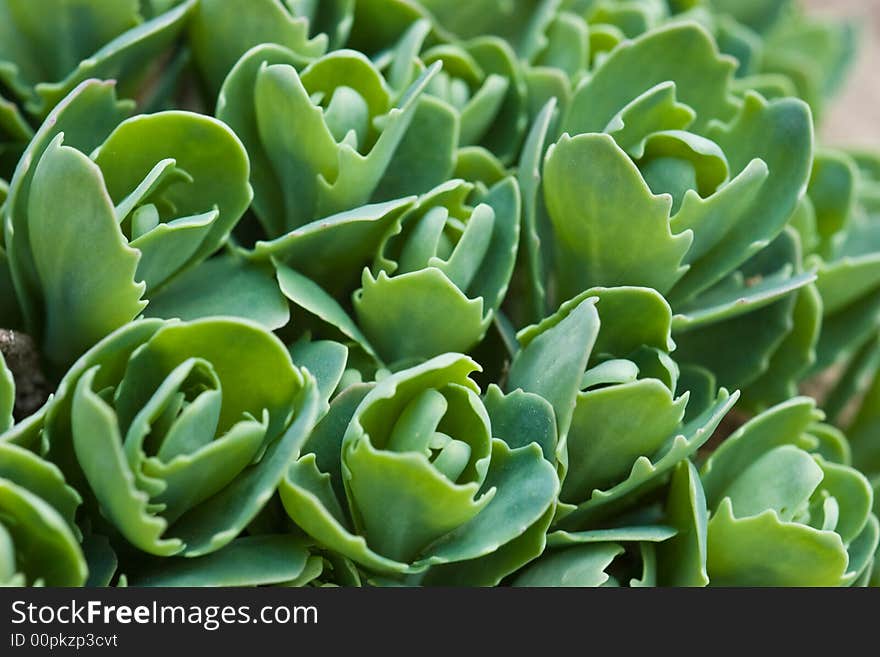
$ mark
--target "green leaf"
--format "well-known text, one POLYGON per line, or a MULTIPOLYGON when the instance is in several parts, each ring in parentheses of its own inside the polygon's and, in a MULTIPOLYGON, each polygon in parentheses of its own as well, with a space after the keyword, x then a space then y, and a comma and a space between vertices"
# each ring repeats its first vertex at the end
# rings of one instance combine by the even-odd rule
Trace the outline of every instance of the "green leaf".
POLYGON ((556 234, 556 269, 561 297, 567 298, 596 285, 642 285, 665 293, 687 270, 681 263, 693 239, 689 231, 673 237, 669 226, 670 198, 653 196, 635 165, 608 135, 588 134, 571 138, 564 136, 548 152, 544 168, 544 197, 556 234))
MULTIPOLYGON (((294 229, 318 217, 348 210, 369 202, 413 118, 420 94, 437 71, 436 66, 426 70, 402 97, 400 107, 392 107, 385 82, 371 63, 361 53, 347 50, 336 51, 307 66, 300 75, 290 64, 265 64, 264 50, 255 49, 242 59, 230 75, 227 85, 240 85, 247 97, 253 97, 254 108, 237 111, 223 102, 229 93, 222 93, 217 115, 233 127, 251 150, 264 149, 266 159, 254 159, 255 169, 268 165, 278 178, 280 186, 271 191, 273 216, 263 216, 263 223, 272 235, 294 229), (348 89, 337 103, 356 104, 365 112, 363 125, 344 124, 345 131, 356 141, 354 145, 341 135, 338 144, 330 126, 332 115, 326 116, 321 106, 314 104, 311 94, 316 93, 330 105, 340 89, 348 89), (361 132, 371 129, 370 140, 358 144, 358 128, 361 132), (289 116, 299 116, 297 123, 287 120, 289 116)), ((258 213, 265 203, 257 186, 258 213)), ((283 57, 275 48, 270 55, 275 60, 283 57)), ((262 171, 258 175, 266 180, 269 173, 262 171)))
MULTIPOLYGON (((822 318, 822 300, 814 284, 799 289, 792 314, 793 327, 771 357, 766 372, 756 380, 752 381, 743 393, 743 404, 761 409, 767 405, 777 403, 797 395, 797 384, 807 372, 816 359, 816 348, 820 334, 822 318)), ((828 400, 824 404, 828 411, 828 400)))
POLYGON ((149 319, 130 322, 102 340, 73 364, 59 383, 52 400, 30 418, 18 424, 5 435, 16 434, 10 438, 13 442, 32 449, 37 449, 59 467, 70 484, 79 490, 86 491, 88 487, 81 468, 78 464, 73 444, 72 411, 73 402, 78 384, 84 373, 97 367, 94 377, 97 389, 101 390, 118 385, 133 352, 154 334, 162 325, 161 320, 149 319))
POLYGON ((40 458, 33 453, 24 448, 8 442, 0 442, 0 478, 17 485, 35 495, 53 508, 78 537, 75 521, 76 512, 82 501, 81 497, 74 489, 67 485, 61 471, 53 464, 40 458))
POLYGON ((521 199, 518 185, 515 178, 507 177, 492 187, 480 201, 494 211, 493 229, 487 252, 474 275, 472 283, 465 288, 471 298, 483 297, 486 309, 498 310, 504 298, 514 269, 520 234, 521 199))
POLYGON ((276 0, 200 0, 188 26, 195 61, 211 92, 217 93, 227 74, 239 58, 254 46, 267 43, 278 44, 290 50, 302 62, 322 55, 327 48, 327 36, 322 33, 310 40, 309 35, 310 24, 308 18, 297 16, 287 7, 276 0))
POLYGON ((880 287, 880 254, 873 254, 853 257, 847 256, 830 263, 822 263, 819 268, 817 286, 823 302, 823 310, 827 317, 843 311, 880 287))
POLYGON ((30 189, 27 218, 35 269, 45 296, 45 330, 42 342, 47 358, 57 367, 62 368, 111 331, 134 319, 147 304, 141 300, 146 286, 135 282, 135 273, 140 256, 137 251, 129 247, 117 224, 113 204, 104 186, 100 169, 75 148, 62 145, 63 135, 59 134, 45 151, 36 167, 30 189), (103 255, 98 261, 91 256, 95 252, 103 255))
POLYGON ((536 442, 541 448, 545 459, 552 463, 556 460, 555 454, 557 439, 556 419, 553 408, 548 401, 538 395, 517 389, 507 395, 503 394, 498 386, 491 384, 484 398, 484 403, 491 420, 493 436, 502 440, 510 447, 515 449, 536 442))
POLYGON ((298 526, 321 543, 342 554, 361 565, 381 573, 402 573, 407 571, 408 565, 379 555, 370 548, 363 536, 355 534, 350 528, 348 521, 343 519, 339 503, 330 487, 327 475, 322 475, 315 464, 315 456, 308 454, 292 465, 279 486, 279 493, 285 509, 298 526))
POLYGON ((706 586, 709 582, 706 566, 707 552, 707 525, 708 515, 704 493, 697 470, 688 459, 680 464, 673 475, 665 509, 667 519, 677 530, 677 534, 668 541, 657 546, 658 572, 660 584, 664 586, 706 586))
POLYGON ((223 123, 209 116, 181 111, 168 111, 155 114, 137 116, 122 122, 103 143, 94 156, 95 161, 102 170, 110 196, 119 202, 143 180, 156 163, 168 158, 174 158, 177 167, 187 172, 192 179, 192 183, 172 185, 163 191, 163 198, 175 208, 177 217, 206 213, 216 206, 220 212, 189 261, 194 264, 206 258, 220 247, 250 203, 253 193, 248 182, 250 168, 247 153, 236 135, 223 123))
POLYGON ((53 82, 63 78, 103 45, 125 31, 136 26, 140 21, 137 0, 124 0, 107 7, 99 0, 85 0, 74 7, 62 1, 52 0, 40 7, 32 4, 6 0, 0 7, 0 36, 0 61, 4 61, 3 81, 21 96, 33 100, 32 87, 43 80, 53 82))
POLYGON ((410 562, 415 560, 437 540, 469 521, 487 508, 497 489, 490 489, 477 497, 481 485, 473 482, 461 484, 454 483, 441 473, 421 454, 413 452, 395 452, 376 448, 366 439, 348 440, 348 433, 343 445, 343 472, 346 489, 353 508, 356 527, 366 536, 372 549, 397 561, 410 562))
POLYGON ((650 458, 643 456, 634 461, 628 477, 621 482, 605 490, 594 490, 590 498, 576 508, 559 515, 556 525, 563 530, 576 529, 601 520, 632 503, 641 494, 662 483, 662 477, 684 459, 692 455, 710 438, 721 421, 738 399, 738 393, 730 394, 722 388, 711 406, 698 416, 681 427, 670 436, 663 448, 650 458))
MULTIPOLYGON (((542 243, 542 237, 539 225, 539 214, 544 200, 539 193, 541 181, 541 166, 551 124, 557 112, 557 100, 552 96, 539 112, 527 136, 521 153, 517 176, 522 197, 522 222, 520 248, 517 270, 524 270, 525 288, 528 321, 537 322, 545 315, 547 291, 545 287, 545 259, 544 252, 548 247, 542 243)), ((515 269, 514 276, 518 275, 515 269)))
POLYGON ((818 234, 821 241, 817 251, 826 257, 832 253, 836 236, 847 228, 855 201, 858 172, 855 162, 845 153, 826 150, 821 150, 815 154, 807 193, 815 210, 818 234))
POLYGON ((666 130, 684 130, 692 123, 695 117, 694 111, 686 105, 677 101, 675 84, 670 81, 660 83, 636 97, 620 110, 608 123, 602 131, 611 134, 619 146, 628 152, 632 152, 645 138, 654 133, 666 130))
MULTIPOLYGON (((507 78, 506 94, 497 114, 479 143, 497 155, 502 162, 509 163, 519 152, 521 142, 527 127, 526 104, 526 87, 516 55, 506 41, 489 36, 480 36, 469 42, 466 46, 467 50, 483 71, 492 76, 507 78)), ((462 112, 462 145, 467 145, 468 130, 474 113, 466 110, 462 112)))
MULTIPOLYGON (((230 126, 246 147, 251 166, 251 182, 254 192, 252 208, 268 234, 273 237, 285 233, 288 229, 285 223, 285 193, 282 180, 277 176, 265 147, 261 142, 253 96, 256 77, 265 64, 280 64, 299 65, 303 62, 294 52, 282 46, 271 44, 262 44, 254 47, 236 63, 225 80, 218 96, 216 112, 217 118, 230 126)), ((220 7, 221 3, 213 1, 214 11, 220 7)), ((274 0, 261 0, 262 5, 274 0)))
POLYGON ((95 392, 95 378, 99 367, 95 366, 84 373, 77 383, 72 405, 71 425, 74 451, 92 492, 100 503, 102 512, 129 542, 146 552, 161 556, 169 556, 184 550, 185 544, 177 538, 161 538, 167 528, 167 521, 151 513, 149 495, 138 488, 136 480, 125 460, 116 412, 95 392))
POLYGON ((173 530, 186 542, 186 556, 199 556, 218 550, 236 537, 256 515, 269 499, 279 485, 289 464, 298 454, 317 418, 318 408, 318 393, 314 378, 307 371, 303 377, 305 383, 298 395, 298 404, 294 411, 293 421, 280 437, 271 444, 258 462, 248 468, 228 486, 205 502, 183 516, 174 524, 173 530))
MULTIPOLYGON (((91 152, 130 111, 133 104, 116 100, 113 83, 88 80, 81 84, 55 107, 25 150, 10 185, 9 196, 4 207, 4 231, 10 267, 26 327, 31 334, 39 335, 42 331, 44 301, 42 287, 35 267, 29 224, 30 189, 37 165, 45 151, 62 132, 67 146, 84 153, 91 152)), ((51 199, 42 199, 47 205, 51 199)))
MULTIPOLYGON (((870 398, 864 397, 873 384, 875 375, 880 369, 880 341, 871 339, 854 356, 829 392, 823 404, 824 409, 829 422, 842 426, 848 425, 843 414, 850 409, 851 400, 858 399, 865 401, 870 398)), ((864 404, 860 404, 860 408, 864 408, 864 404)))
MULTIPOLYGON (((133 95, 149 62, 156 61, 173 45, 188 19, 192 9, 197 5, 196 0, 186 0, 174 8, 148 21, 143 22, 120 34, 111 40, 101 40, 102 47, 87 57, 83 57, 75 69, 69 68, 69 73, 63 78, 48 78, 36 85, 35 90, 38 97, 27 104, 28 111, 43 117, 76 86, 87 79, 115 79, 119 81, 121 92, 126 95, 133 95)), ((97 23, 103 23, 108 11, 103 2, 100 6, 101 18, 97 23)), ((65 24, 59 29, 62 35, 71 33, 69 25, 65 24)), ((57 43, 53 42, 51 47, 57 50, 57 43)), ((48 10, 54 14, 57 10, 48 10)))
POLYGON ((588 68, 590 56, 590 38, 588 24, 579 17, 571 13, 561 11, 548 26, 546 38, 546 48, 540 52, 534 63, 538 65, 557 68, 565 72, 570 78, 576 78, 588 68))
MULTIPOLYGON (((303 454, 314 454, 317 469, 328 476, 332 491, 338 500, 346 499, 342 477, 341 452, 342 441, 346 430, 359 405, 374 385, 358 383, 350 386, 341 392, 332 402, 328 411, 320 420, 308 438, 303 450, 303 454)), ((309 469, 304 463, 300 463, 297 469, 302 473, 309 469)), ((289 474, 291 481, 296 481, 293 474, 289 474)))
POLYGON ((673 319, 671 310, 666 300, 657 292, 649 288, 623 286, 612 288, 595 287, 584 292, 576 298, 597 297, 597 308, 602 323, 594 350, 597 355, 628 356, 642 347, 649 347, 665 352, 669 352, 676 348, 670 333, 673 319))
MULTIPOLYGON (((538 446, 533 444, 511 450, 503 441, 493 440, 492 461, 483 486, 484 491, 497 491, 486 506, 470 521, 458 527, 431 546, 426 556, 429 562, 455 562, 479 558, 490 554, 500 547, 510 543, 540 520, 554 504, 558 489, 558 481, 554 467, 544 459, 538 446)), ((525 552, 522 558, 523 565, 538 554, 525 552)))
POLYGON ((548 546, 553 547, 565 547, 575 545, 613 542, 617 543, 628 542, 654 542, 659 543, 667 541, 675 536, 678 531, 674 527, 662 525, 647 525, 645 526, 625 526, 609 529, 595 529, 576 532, 572 532, 561 530, 553 531, 548 537, 548 546))
POLYGON ((676 307, 676 314, 673 325, 674 330, 678 333, 734 318, 762 308, 779 300, 793 292, 804 288, 817 279, 814 272, 808 272, 792 275, 789 268, 784 267, 779 272, 752 282, 745 282, 740 272, 692 300, 676 307))
POLYGON ((813 452, 828 461, 845 465, 852 465, 852 460, 850 446, 845 434, 834 426, 823 423, 815 423, 809 429, 809 434, 817 441, 813 452))
POLYGON ((840 536, 844 543, 848 545, 854 541, 864 528, 872 510, 873 498, 873 492, 867 479, 858 471, 848 466, 826 461, 819 456, 817 460, 823 473, 822 489, 839 502, 843 511, 838 518, 834 529, 840 536))
POLYGON ((755 381, 769 370, 773 357, 793 328, 793 313, 796 301, 796 294, 791 295, 744 316, 735 317, 700 328, 676 334, 677 349, 676 360, 683 363, 694 364, 712 371, 717 377, 720 384, 731 387, 743 387, 755 381), (726 345, 726 349, 717 349, 720 344, 726 345))
POLYGON ((330 400, 343 376, 348 357, 348 349, 342 344, 328 340, 314 341, 300 340, 289 348, 292 360, 299 367, 305 368, 315 377, 323 406, 330 400))
POLYGON ((610 576, 606 571, 616 557, 623 553, 624 549, 616 543, 598 543, 577 546, 550 553, 541 558, 522 572, 513 582, 513 586, 542 587, 598 587, 607 583, 610 576))
POLYGON ((158 565, 135 574, 130 581, 133 586, 184 587, 225 586, 265 586, 294 580, 304 572, 310 554, 306 542, 299 538, 282 535, 249 536, 236 539, 220 550, 201 557, 164 560, 158 565))
POLYGON ((880 473, 880 447, 875 437, 880 423, 880 377, 875 374, 866 392, 858 412, 847 430, 852 450, 853 464, 864 472, 874 475, 880 473))
POLYGON ((468 352, 482 337, 488 328, 490 316, 485 315, 483 298, 470 299, 438 268, 428 267, 414 272, 389 277, 384 271, 380 271, 375 279, 365 268, 361 288, 354 297, 355 312, 366 336, 386 362, 392 363, 409 359, 424 359, 448 352, 468 352))
POLYGON ((284 296, 300 308, 314 315, 336 329, 346 337, 351 339, 369 355, 378 358, 375 351, 361 331, 338 303, 312 280, 292 269, 280 264, 276 264, 278 282, 284 296))
POLYGON ((670 390, 657 379, 645 379, 635 382, 615 385, 579 393, 567 439, 568 465, 559 499, 576 504, 589 500, 594 489, 603 490, 620 482, 628 476, 633 465, 640 457, 653 458, 660 448, 675 431, 684 415, 688 397, 674 399, 670 390))
POLYGON ((791 443, 804 449, 806 445, 800 436, 814 422, 821 419, 821 413, 816 410, 814 400, 804 397, 797 397, 781 404, 749 421, 726 439, 714 452, 702 467, 701 476, 709 507, 716 508, 721 501, 723 494, 737 476, 762 454, 776 447, 791 443))
POLYGON ((730 500, 725 499, 708 523, 707 568, 711 583, 716 586, 838 586, 846 571, 848 556, 839 536, 834 532, 817 530, 809 526, 781 521, 774 511, 768 510, 758 515, 740 519, 733 516, 730 500), (766 558, 767 553, 774 555, 772 561, 766 558))
POLYGON ((817 373, 832 365, 844 362, 856 353, 876 336, 878 320, 880 316, 880 297, 875 292, 864 296, 840 311, 833 314, 826 314, 823 318, 821 330, 816 350, 816 360, 810 373, 817 373))
POLYGON ((508 175, 508 171, 504 166, 491 152, 480 146, 469 146, 460 148, 456 151, 455 168, 451 177, 474 182, 478 188, 493 186, 500 182, 508 175))
POLYGON ((222 255, 206 261, 194 268, 179 275, 152 298, 144 311, 144 316, 171 319, 191 320, 215 316, 232 316, 250 320, 261 324, 272 331, 287 325, 290 317, 289 308, 270 267, 232 255, 222 255), (217 281, 224 281, 222 286, 217 286, 217 281))
POLYGON ((88 569, 88 579, 85 584, 86 587, 105 587, 109 586, 117 572, 118 564, 118 559, 108 539, 104 536, 96 534, 89 534, 84 538, 82 546, 88 569))
POLYGON ((812 457, 806 452, 793 445, 782 445, 757 456, 725 489, 716 493, 720 497, 730 501, 731 511, 739 517, 755 516, 766 510, 773 510, 783 522, 791 521, 804 507, 823 479, 823 471, 812 457), (776 473, 785 473, 785 478, 778 477, 776 473))
POLYGON ((730 120, 738 107, 728 92, 728 85, 737 64, 733 59, 720 55, 710 34, 692 21, 672 24, 653 30, 634 40, 624 42, 614 49, 589 79, 585 79, 576 90, 562 129, 572 135, 602 131, 615 115, 633 99, 660 83, 673 80, 680 100, 694 110, 698 118, 695 127, 698 131, 712 119, 730 120), (677 53, 675 58, 669 57, 669 53, 677 53))
POLYGON ((13 413, 16 392, 14 379, 12 373, 8 368, 1 352, 0 354, 0 434, 6 432, 14 423, 13 413))
POLYGON ((371 198, 375 201, 398 198, 412 194, 423 194, 446 181, 452 176, 455 164, 456 148, 460 141, 460 120, 458 114, 444 102, 423 94, 418 100, 410 123, 388 164, 371 198))
POLYGON ((848 564, 845 580, 851 580, 855 586, 857 579, 871 572, 880 536, 880 524, 874 514, 868 516, 868 521, 860 534, 848 545, 848 564))
POLYGON ((546 533, 555 509, 551 507, 544 516, 513 540, 499 547, 488 555, 469 560, 432 566, 421 581, 423 586, 498 586, 504 578, 522 568, 523 564, 528 562, 543 552, 546 544, 546 533))
POLYGON ((409 197, 380 204, 365 205, 356 209, 310 223, 271 241, 259 241, 249 256, 258 261, 273 259, 296 270, 333 295, 347 294, 358 286, 363 267, 374 258, 384 238, 400 220, 402 215, 414 205, 416 197, 409 197))
MULTIPOLYGON (((146 233, 131 241, 130 246, 142 252, 136 275, 137 279, 144 282, 150 291, 156 290, 187 263, 202 243, 216 221, 219 213, 215 210, 203 214, 175 219, 166 223, 160 223, 146 233)), ((138 210, 132 218, 132 224, 136 223, 137 216, 142 216, 138 210)), ((159 218, 153 214, 151 221, 159 218)))
POLYGON ((508 378, 507 389, 512 392, 518 389, 539 395, 548 401, 554 408, 561 445, 569 430, 580 385, 587 363, 599 332, 599 316, 596 310, 594 297, 580 301, 576 307, 565 308, 536 326, 534 331, 527 330, 519 335, 521 350, 514 358, 508 378))
POLYGON ((755 93, 746 96, 741 112, 729 125, 712 124, 706 135, 721 147, 733 172, 743 172, 757 157, 765 164, 770 173, 739 219, 716 245, 709 249, 704 257, 693 264, 675 288, 675 299, 685 299, 709 287, 779 235, 795 208, 809 177, 813 139, 812 120, 808 105, 794 98, 768 102, 755 93))

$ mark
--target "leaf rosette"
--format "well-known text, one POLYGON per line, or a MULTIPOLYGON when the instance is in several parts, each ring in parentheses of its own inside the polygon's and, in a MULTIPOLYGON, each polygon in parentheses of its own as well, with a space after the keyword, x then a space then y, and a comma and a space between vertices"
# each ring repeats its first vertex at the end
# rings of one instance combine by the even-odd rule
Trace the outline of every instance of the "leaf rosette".
POLYGON ((370 202, 388 200, 426 191, 443 180, 450 169, 458 133, 457 114, 450 108, 440 110, 443 126, 429 125, 438 133, 428 148, 423 143, 403 149, 407 132, 421 110, 420 96, 441 65, 430 66, 402 93, 395 92, 375 65, 362 53, 351 50, 336 50, 302 67, 296 55, 279 45, 256 46, 241 57, 224 82, 218 102, 217 116, 239 134, 251 157, 255 212, 269 237, 278 237, 317 219, 357 208, 370 202), (430 156, 426 151, 437 151, 438 157, 430 156))
POLYGON ((678 395, 679 369, 668 353, 675 347, 670 336, 671 312, 667 303, 656 291, 645 288, 622 287, 591 289, 563 304, 557 313, 517 334, 521 347, 511 365, 507 388, 540 395, 553 405, 559 435, 554 454, 562 483, 555 527, 566 531, 574 544, 581 532, 601 527, 601 523, 627 509, 639 497, 664 483, 672 469, 706 442, 739 396, 723 390, 697 396, 688 410, 690 391, 678 395))
POLYGON ((439 62, 443 68, 430 80, 424 95, 444 102, 458 113, 460 128, 458 142, 459 147, 483 146, 506 164, 515 158, 525 133, 527 121, 526 88, 521 65, 509 43, 499 37, 485 36, 463 42, 453 41, 428 44, 436 39, 429 22, 423 19, 415 22, 401 35, 396 45, 378 55, 376 59, 393 88, 403 91, 426 68, 439 62))
POLYGON ((505 294, 515 262, 519 233, 520 200, 516 181, 509 176, 482 194, 476 191, 473 184, 459 180, 449 181, 421 197, 417 205, 402 216, 381 244, 373 268, 364 270, 361 289, 354 294, 354 307, 360 326, 381 357, 388 363, 429 358, 450 351, 467 351, 482 339, 505 294))
POLYGON ((248 157, 240 141, 223 123, 206 116, 176 110, 124 119, 130 104, 117 102, 111 85, 92 80, 82 84, 58 105, 30 143, 12 181, 5 211, 5 233, 10 263, 27 330, 38 340, 51 367, 61 369, 107 334, 138 316, 154 295, 178 275, 207 258, 221 246, 253 196, 248 182, 248 157), (93 257, 96 250, 102 254, 99 262, 93 257))
MULTIPOLYGON (((802 270, 799 235, 783 232, 809 181, 812 151, 812 123, 808 106, 795 98, 770 101, 753 92, 740 99, 730 87, 735 60, 720 54, 710 35, 698 24, 688 21, 670 24, 618 44, 577 87, 560 125, 564 135, 548 149, 541 176, 548 230, 534 220, 525 239, 541 239, 550 246, 546 257, 560 298, 569 298, 593 286, 634 285, 654 288, 669 299, 675 316, 673 328, 683 361, 711 368, 723 385, 742 387, 756 382, 773 364, 786 392, 812 363, 820 310, 813 290, 804 292, 816 275, 802 270), (751 352, 748 363, 725 362, 704 346, 724 341, 740 343, 751 352), (766 315, 746 326, 736 319, 756 312, 766 315), (669 52, 688 52, 687 56, 674 62, 664 55, 669 52)), ((766 397, 784 396, 775 390, 766 397)))
POLYGON ((512 448, 493 435, 489 416, 469 374, 479 367, 465 355, 444 354, 415 367, 392 374, 372 386, 364 384, 350 386, 335 399, 328 412, 309 437, 301 457, 290 468, 279 489, 284 508, 297 525, 323 545, 350 558, 369 571, 386 576, 415 575, 420 581, 451 582, 469 572, 477 581, 493 584, 542 552, 547 525, 559 487, 553 466, 545 460, 537 443, 512 448))
POLYGON ((284 345, 261 326, 234 318, 213 318, 184 323, 150 319, 133 322, 106 337, 78 360, 62 380, 53 399, 46 405, 38 434, 20 431, 10 440, 38 446, 86 496, 85 508, 93 526, 111 537, 123 551, 134 549, 157 556, 201 556, 221 549, 236 538, 270 498, 291 460, 295 458, 314 424, 318 410, 317 384, 310 373, 294 366, 284 345))
POLYGON ((795 398, 758 415, 729 437, 708 459, 701 472, 709 514, 707 529, 707 570, 712 585, 787 586, 844 586, 856 583, 864 576, 869 576, 880 533, 877 518, 872 514, 873 490, 863 474, 843 463, 848 457, 846 441, 839 432, 821 423, 822 416, 809 398, 795 398))

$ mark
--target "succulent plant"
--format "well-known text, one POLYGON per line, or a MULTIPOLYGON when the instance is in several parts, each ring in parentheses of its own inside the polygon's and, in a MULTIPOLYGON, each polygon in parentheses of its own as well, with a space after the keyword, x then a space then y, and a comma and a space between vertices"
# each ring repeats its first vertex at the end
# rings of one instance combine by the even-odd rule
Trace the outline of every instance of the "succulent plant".
POLYGON ((880 157, 866 150, 831 148, 816 137, 818 124, 843 78, 854 46, 852 24, 812 19, 792 0, 321 0, 0 0, 0 584, 66 586, 859 586, 879 583, 877 497, 880 480, 880 157))

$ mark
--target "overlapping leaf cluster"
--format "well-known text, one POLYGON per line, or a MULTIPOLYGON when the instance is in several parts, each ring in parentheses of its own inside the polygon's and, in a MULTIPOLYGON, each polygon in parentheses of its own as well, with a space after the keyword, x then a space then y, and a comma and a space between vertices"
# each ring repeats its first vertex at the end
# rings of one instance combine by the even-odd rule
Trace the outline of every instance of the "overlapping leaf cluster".
POLYGON ((82 0, 0 0, 0 322, 11 340, 36 345, 41 372, 2 362, 0 377, 0 582, 16 585, 466 585, 470 586, 863 585, 878 581, 875 559, 880 532, 874 499, 880 472, 880 156, 817 145, 814 128, 854 49, 852 27, 810 19, 790 0, 660 0, 82 0), (25 408, 15 391, 40 376, 53 392, 38 409, 25 408))

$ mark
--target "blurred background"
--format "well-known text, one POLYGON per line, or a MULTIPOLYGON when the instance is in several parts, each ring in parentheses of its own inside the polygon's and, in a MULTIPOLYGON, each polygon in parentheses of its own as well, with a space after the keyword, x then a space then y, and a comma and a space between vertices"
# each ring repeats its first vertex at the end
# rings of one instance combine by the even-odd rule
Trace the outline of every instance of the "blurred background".
POLYGON ((821 129, 825 143, 838 146, 855 145, 880 149, 880 0, 806 0, 806 5, 810 7, 816 16, 827 15, 850 17, 861 27, 860 49, 849 78, 840 94, 832 103, 821 129))

